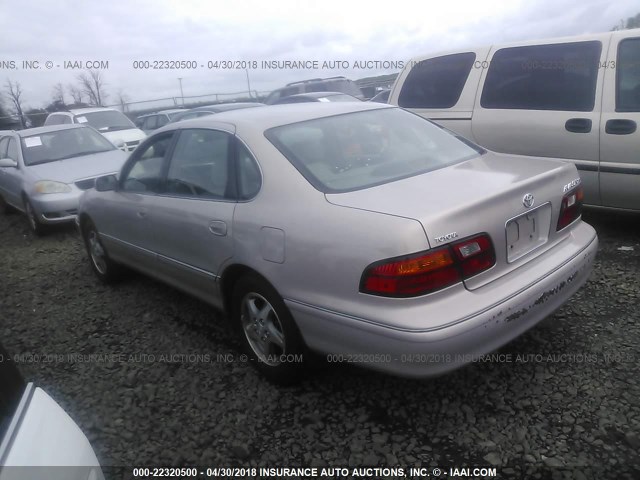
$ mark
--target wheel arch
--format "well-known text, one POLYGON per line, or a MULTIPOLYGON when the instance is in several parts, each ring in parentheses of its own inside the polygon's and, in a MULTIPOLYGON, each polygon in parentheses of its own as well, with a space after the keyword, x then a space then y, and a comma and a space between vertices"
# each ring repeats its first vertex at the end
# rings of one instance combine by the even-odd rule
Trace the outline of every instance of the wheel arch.
POLYGON ((231 303, 233 293, 235 286, 239 279, 247 275, 253 275, 262 279, 277 291, 271 282, 263 275, 255 269, 244 264, 235 263, 226 267, 223 272, 220 279, 220 290, 224 309, 226 314, 230 315, 232 314, 231 303))

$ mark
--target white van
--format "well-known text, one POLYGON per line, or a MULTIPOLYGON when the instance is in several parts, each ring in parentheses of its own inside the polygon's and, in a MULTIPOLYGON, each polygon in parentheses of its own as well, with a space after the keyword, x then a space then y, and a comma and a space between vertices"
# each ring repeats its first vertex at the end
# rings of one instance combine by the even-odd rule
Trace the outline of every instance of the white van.
POLYGON ((93 127, 97 130, 117 147, 126 152, 132 151, 137 147, 140 142, 146 138, 146 134, 141 130, 127 117, 121 112, 113 108, 103 107, 91 107, 87 108, 78 108, 65 111, 55 112, 48 115, 43 126, 63 124, 81 123, 85 123, 93 127))
POLYGON ((640 132, 637 127, 640 122, 640 29, 636 29, 568 38, 522 42, 474 49, 461 50, 417 57, 408 62, 398 77, 390 95, 389 103, 403 107, 432 120, 491 150, 499 152, 565 159, 574 162, 579 170, 585 189, 585 203, 589 205, 640 211, 640 132))

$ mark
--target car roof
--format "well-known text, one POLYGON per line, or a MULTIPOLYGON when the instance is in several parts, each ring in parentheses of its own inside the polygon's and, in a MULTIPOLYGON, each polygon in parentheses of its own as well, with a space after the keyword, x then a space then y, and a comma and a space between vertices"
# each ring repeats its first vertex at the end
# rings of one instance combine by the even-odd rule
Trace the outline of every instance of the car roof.
POLYGON ((341 95, 352 96, 355 100, 359 100, 353 96, 343 92, 329 91, 325 92, 310 92, 291 95, 282 98, 284 99, 287 98, 298 97, 321 98, 330 96, 341 95))
POLYGON ((170 113, 183 112, 187 110, 183 108, 182 108, 175 108, 171 109, 167 109, 161 110, 153 113, 156 114, 170 113))
POLYGON ((250 107, 264 106, 264 104, 257 102, 231 102, 227 103, 223 103, 201 106, 192 108, 186 111, 202 111, 221 112, 225 111, 250 107))
POLYGON ((140 119, 160 114, 168 114, 172 113, 185 112, 189 111, 188 109, 180 108, 176 108, 172 109, 166 109, 152 112, 141 115, 136 117, 137 120, 140 119))
POLYGON ((55 131, 57 131, 78 128, 92 128, 82 124, 64 124, 62 125, 54 125, 46 126, 31 128, 20 130, 15 132, 21 137, 24 137, 34 135, 38 135, 55 131))
MULTIPOLYGON (((67 111, 74 114, 83 114, 99 112, 104 111, 118 111, 119 113, 119 110, 113 108, 105 107, 88 107, 84 108, 70 109, 67 111)), ((56 113, 66 113, 64 112, 53 112, 56 113)))
POLYGON ((358 102, 306 102, 308 103, 273 105, 263 108, 252 108, 238 109, 171 124, 158 130, 158 132, 178 128, 189 128, 208 127, 219 128, 225 124, 238 128, 266 130, 274 127, 301 122, 314 119, 355 112, 388 108, 399 108, 389 105, 380 103, 358 102))

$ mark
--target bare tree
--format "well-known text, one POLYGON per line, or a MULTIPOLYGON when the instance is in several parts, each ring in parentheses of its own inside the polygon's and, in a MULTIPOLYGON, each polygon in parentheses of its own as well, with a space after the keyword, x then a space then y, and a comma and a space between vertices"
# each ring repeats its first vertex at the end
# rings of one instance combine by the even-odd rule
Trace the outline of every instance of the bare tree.
POLYGON ((125 93, 124 92, 122 88, 119 88, 116 94, 116 99, 117 103, 121 105, 122 112, 125 112, 127 107, 128 102, 130 101, 130 97, 125 93))
POLYGON ((72 84, 67 85, 67 89, 73 100, 74 105, 75 104, 81 104, 82 102, 83 94, 80 88, 77 87, 72 84))
POLYGON ((63 87, 62 83, 57 83, 53 88, 52 97, 53 95, 53 101, 61 104, 64 105, 65 103, 64 87, 63 87))
POLYGON ((6 94, 10 101, 13 107, 14 112, 18 117, 20 122, 21 128, 25 128, 25 119, 23 114, 22 103, 22 90, 20 84, 17 82, 13 82, 8 78, 5 85, 6 90, 6 94))
POLYGON ((87 73, 83 73, 77 76, 83 93, 87 95, 90 103, 97 106, 101 106, 108 96, 104 90, 105 84, 104 78, 99 70, 88 70, 87 73))

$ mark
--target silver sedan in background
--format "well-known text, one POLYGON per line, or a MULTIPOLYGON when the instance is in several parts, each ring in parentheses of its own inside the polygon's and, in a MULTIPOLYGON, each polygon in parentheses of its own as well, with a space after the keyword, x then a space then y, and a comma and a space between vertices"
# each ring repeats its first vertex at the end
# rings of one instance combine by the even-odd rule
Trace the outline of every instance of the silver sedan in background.
POLYGON ((31 229, 39 235, 45 232, 48 225, 73 221, 76 217, 79 197, 83 191, 94 186, 96 177, 119 171, 128 155, 117 148, 93 128, 85 125, 56 125, 15 131, 0 131, 0 209, 6 210, 16 209, 26 213, 31 229))
POLYGON ((587 280, 598 244, 595 229, 581 221, 582 189, 576 167, 559 161, 491 153, 410 112, 383 104, 339 102, 276 106, 233 111, 167 126, 146 140, 131 156, 118 176, 103 177, 81 199, 78 220, 94 272, 104 281, 114 280, 123 265, 138 269, 227 311, 257 369, 273 381, 288 382, 298 378, 308 351, 328 353, 330 358, 400 375, 422 377, 450 371, 509 342, 563 305, 587 280))

